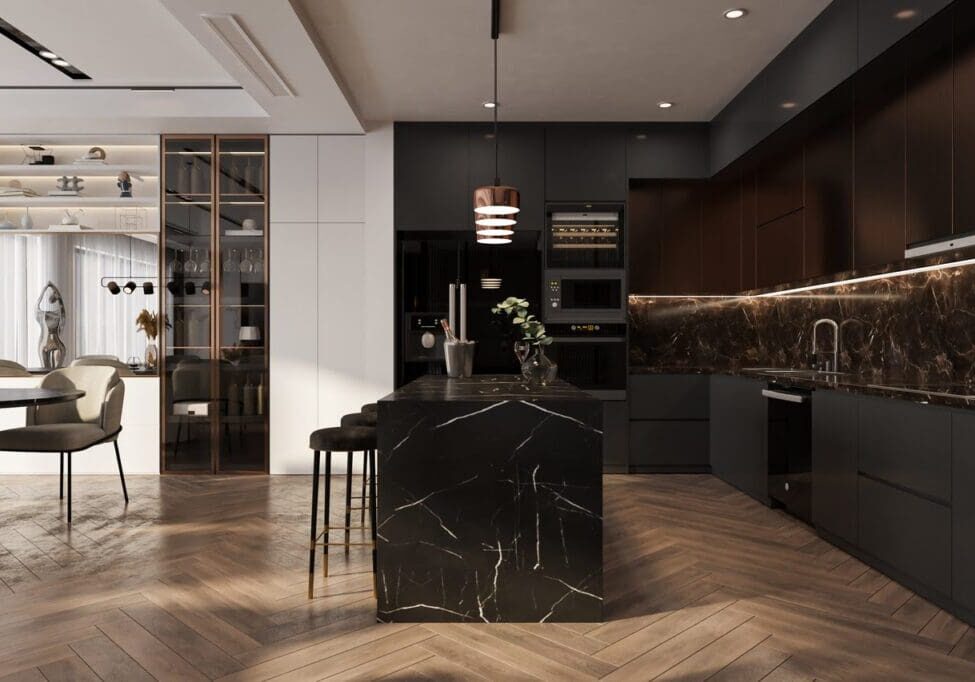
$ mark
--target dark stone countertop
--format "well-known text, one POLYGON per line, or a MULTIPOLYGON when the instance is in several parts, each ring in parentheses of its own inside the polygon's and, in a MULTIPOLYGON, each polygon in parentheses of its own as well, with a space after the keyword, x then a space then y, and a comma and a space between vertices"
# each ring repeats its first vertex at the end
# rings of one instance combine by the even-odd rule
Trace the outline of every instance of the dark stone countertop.
POLYGON ((975 409, 975 386, 949 380, 935 379, 925 383, 898 378, 870 375, 813 373, 801 374, 790 374, 772 371, 765 368, 735 368, 713 369, 697 367, 662 367, 633 365, 629 371, 631 375, 699 374, 716 374, 767 379, 783 386, 790 386, 803 389, 826 389, 898 399, 941 406, 975 409))
POLYGON ((596 401, 593 396, 564 381, 558 380, 546 386, 529 386, 519 375, 476 375, 470 378, 448 378, 444 376, 425 376, 413 381, 381 399, 380 402, 397 401, 438 402, 520 400, 522 401, 565 400, 596 401))

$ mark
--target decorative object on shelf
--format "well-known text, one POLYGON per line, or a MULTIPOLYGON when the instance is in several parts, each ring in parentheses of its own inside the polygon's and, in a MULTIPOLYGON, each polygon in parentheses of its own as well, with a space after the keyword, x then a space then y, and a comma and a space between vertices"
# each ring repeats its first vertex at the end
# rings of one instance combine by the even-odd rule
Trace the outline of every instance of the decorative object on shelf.
POLYGON ((84 179, 77 176, 70 176, 63 175, 56 180, 57 189, 48 191, 48 196, 63 196, 74 197, 79 196, 84 189, 84 179))
POLYGON ((105 149, 95 146, 89 149, 83 156, 75 160, 74 164, 80 165, 91 164, 103 164, 107 163, 106 159, 107 155, 105 149))
POLYGON ((34 228, 34 224, 32 219, 30 215, 30 209, 31 208, 27 207, 24 214, 21 219, 21 228, 25 230, 30 230, 34 228))
POLYGON ((121 171, 117 177, 117 186, 120 191, 120 198, 132 198, 132 183, 130 174, 126 171, 121 171))
POLYGON ((240 259, 238 249, 231 249, 227 254, 223 264, 223 271, 228 273, 231 272, 240 272, 240 259))
POLYGON ((49 370, 57 369, 63 366, 66 355, 66 348, 60 336, 63 331, 66 320, 66 310, 61 293, 57 287, 49 280, 42 290, 36 304, 35 318, 41 327, 41 333, 38 351, 42 367, 49 370))
POLYGON ((2 211, 4 212, 0 212, 0 230, 9 230, 16 229, 15 224, 8 219, 6 211, 2 211))
POLYGON ((116 211, 116 225, 119 230, 128 231, 145 231, 147 228, 147 213, 145 208, 123 208, 116 211))
POLYGON ((513 325, 518 327, 522 335, 520 342, 528 345, 528 349, 523 345, 515 345, 515 354, 521 364, 522 376, 531 384, 547 385, 557 377, 557 365, 545 356, 544 347, 552 343, 552 338, 547 335, 545 327, 536 317, 528 312, 530 305, 526 298, 508 297, 492 309, 492 313, 509 317, 513 325))
POLYGON ((36 191, 30 188, 24 188, 19 180, 15 179, 11 179, 6 186, 0 187, 0 197, 7 197, 11 198, 18 197, 34 197, 38 196, 36 191))
POLYGON ((242 229, 246 231, 256 231, 258 228, 256 219, 250 218, 245 218, 241 224, 242 229))
POLYGON ((256 415, 264 415, 265 411, 264 407, 265 399, 265 388, 263 379, 263 375, 261 375, 257 386, 256 395, 256 415))
POLYGON ((221 353, 222 357, 233 365, 237 365, 244 356, 244 349, 238 346, 221 349, 221 353))
POLYGON ((45 155, 40 153, 48 150, 42 145, 23 145, 24 154, 24 158, 22 162, 25 165, 54 165, 54 156, 49 154, 45 155))
POLYGON ((259 327, 255 326, 241 326, 238 333, 238 341, 242 347, 253 346, 259 346, 261 342, 261 332, 259 327))
POLYGON ((493 114, 493 134, 495 165, 494 184, 475 188, 473 199, 477 240, 478 244, 501 245, 510 243, 516 221, 514 217, 520 210, 520 194, 516 188, 501 184, 499 171, 498 94, 498 40, 500 32, 500 0, 491 0, 491 37, 493 41, 493 65, 494 81, 493 98, 489 104, 493 114))
MULTIPOLYGON (((160 315, 156 312, 143 309, 136 319, 136 324, 137 330, 145 333, 147 338, 147 343, 144 356, 145 360, 145 366, 149 369, 158 369, 159 353, 158 347, 155 342, 159 332, 160 315)), ((172 327, 167 320, 164 320, 166 328, 172 327)))
POLYGON ((130 356, 126 363, 130 369, 135 370, 140 369, 143 365, 143 361, 137 356, 130 356))

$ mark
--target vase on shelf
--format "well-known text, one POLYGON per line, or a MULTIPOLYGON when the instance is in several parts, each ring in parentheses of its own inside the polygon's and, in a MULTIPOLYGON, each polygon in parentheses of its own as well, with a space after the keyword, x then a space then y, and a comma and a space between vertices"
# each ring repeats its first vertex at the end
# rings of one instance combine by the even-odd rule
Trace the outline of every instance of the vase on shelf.
POLYGON ((159 350, 154 337, 147 339, 147 343, 144 355, 145 367, 150 370, 154 370, 158 368, 159 358, 159 350))
POLYGON ((546 386, 557 378, 558 365, 547 358, 543 345, 537 345, 534 352, 521 364, 521 372, 523 377, 529 385, 538 386, 546 386))

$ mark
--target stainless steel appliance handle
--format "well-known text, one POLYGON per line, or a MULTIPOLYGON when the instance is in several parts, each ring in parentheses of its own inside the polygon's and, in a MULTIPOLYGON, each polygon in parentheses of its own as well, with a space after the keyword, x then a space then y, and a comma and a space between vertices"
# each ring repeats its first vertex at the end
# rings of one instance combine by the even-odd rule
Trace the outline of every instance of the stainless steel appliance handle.
POLYGON ((804 395, 769 389, 763 389, 761 393, 765 397, 769 399, 789 402, 794 403, 805 403, 807 398, 804 395))

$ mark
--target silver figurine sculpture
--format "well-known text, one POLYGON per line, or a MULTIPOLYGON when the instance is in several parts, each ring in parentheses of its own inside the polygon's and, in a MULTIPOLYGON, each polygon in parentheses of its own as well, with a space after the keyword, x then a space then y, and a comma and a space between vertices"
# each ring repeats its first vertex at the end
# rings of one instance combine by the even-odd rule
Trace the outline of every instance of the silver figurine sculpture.
POLYGON ((63 365, 66 354, 66 348, 60 337, 66 322, 66 310, 61 293, 55 285, 49 281, 42 291, 36 305, 35 319, 41 327, 41 337, 38 350, 41 362, 43 367, 50 370, 59 368, 63 365))

